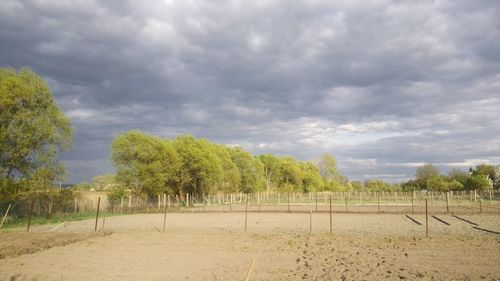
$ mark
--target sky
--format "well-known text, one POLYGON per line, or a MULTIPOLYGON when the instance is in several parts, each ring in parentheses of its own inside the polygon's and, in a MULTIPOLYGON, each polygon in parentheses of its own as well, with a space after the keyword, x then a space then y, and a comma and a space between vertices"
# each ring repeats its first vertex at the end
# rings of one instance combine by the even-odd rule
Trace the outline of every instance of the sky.
POLYGON ((0 5, 0 67, 30 67, 47 80, 59 105, 73 122, 75 136, 72 150, 61 155, 69 174, 67 182, 91 181, 94 176, 115 171, 110 161, 111 142, 119 134, 134 129, 169 138, 182 134, 190 134, 228 145, 239 145, 256 155, 264 153, 293 156, 301 160, 313 160, 328 152, 336 157, 341 172, 352 180, 381 179, 391 182, 404 181, 414 176, 416 167, 425 163, 434 163, 444 173, 454 168, 466 169, 479 163, 500 164, 500 10, 500 1, 438 1, 294 0, 211 1, 197 0, 127 1, 1 0, 0 5))

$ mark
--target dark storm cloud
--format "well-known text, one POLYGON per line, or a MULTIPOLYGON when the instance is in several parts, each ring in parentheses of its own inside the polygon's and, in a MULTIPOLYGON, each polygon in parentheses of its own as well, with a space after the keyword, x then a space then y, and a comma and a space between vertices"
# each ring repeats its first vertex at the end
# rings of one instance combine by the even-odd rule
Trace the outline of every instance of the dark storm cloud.
POLYGON ((239 144, 255 153, 272 153, 295 156, 303 160, 317 158, 323 151, 337 155, 342 171, 355 180, 376 177, 395 181, 408 179, 420 163, 434 162, 444 169, 474 165, 481 162, 500 163, 500 113, 500 6, 497 1, 277 1, 44 1, 5 1, 0 2, 0 59, 1 66, 30 66, 48 80, 60 105, 72 119, 76 129, 75 144, 72 151, 64 154, 73 182, 112 170, 109 160, 111 140, 118 134, 135 128, 168 137, 189 133, 227 144, 239 144))

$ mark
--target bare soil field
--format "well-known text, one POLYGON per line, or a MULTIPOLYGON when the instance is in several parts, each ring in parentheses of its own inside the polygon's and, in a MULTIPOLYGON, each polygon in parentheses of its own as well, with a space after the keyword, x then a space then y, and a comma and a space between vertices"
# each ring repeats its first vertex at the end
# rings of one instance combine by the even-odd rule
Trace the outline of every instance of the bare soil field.
MULTIPOLYGON (((248 213, 248 233, 244 232, 245 213, 167 213, 166 233, 162 233, 163 214, 145 214, 110 217, 106 218, 104 230, 94 234, 94 220, 88 220, 67 223, 53 232, 47 232, 55 226, 35 226, 27 234, 23 228, 0 232, 0 280, 245 280, 250 270, 249 280, 500 280, 500 235, 472 227, 500 232, 500 218, 496 215, 474 215, 460 216, 463 220, 447 215, 437 215, 438 218, 450 224, 449 226, 429 216, 430 237, 425 239, 425 217, 421 215, 410 216, 423 225, 418 225, 403 215, 389 214, 333 214, 333 235, 329 235, 329 214, 315 213, 312 217, 312 235, 310 235, 310 214, 286 213, 248 213)), ((103 226, 100 219, 99 230, 103 226)))

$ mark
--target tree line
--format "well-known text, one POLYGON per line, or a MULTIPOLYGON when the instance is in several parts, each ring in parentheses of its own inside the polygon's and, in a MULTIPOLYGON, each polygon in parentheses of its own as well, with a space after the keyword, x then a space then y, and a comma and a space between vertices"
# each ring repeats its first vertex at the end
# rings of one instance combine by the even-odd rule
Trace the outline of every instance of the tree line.
POLYGON ((136 130, 117 136, 112 144, 112 162, 116 169, 116 180, 119 185, 136 193, 152 195, 165 194, 177 194, 182 196, 186 193, 199 194, 222 192, 233 192, 250 193, 262 191, 295 192, 307 192, 329 190, 345 190, 349 183, 346 177, 342 176, 338 170, 336 160, 332 155, 324 154, 318 162, 300 161, 292 157, 280 157, 270 154, 255 156, 241 147, 237 146, 233 147, 215 143, 203 138, 198 138, 188 135, 178 136, 174 139, 161 138, 136 130))

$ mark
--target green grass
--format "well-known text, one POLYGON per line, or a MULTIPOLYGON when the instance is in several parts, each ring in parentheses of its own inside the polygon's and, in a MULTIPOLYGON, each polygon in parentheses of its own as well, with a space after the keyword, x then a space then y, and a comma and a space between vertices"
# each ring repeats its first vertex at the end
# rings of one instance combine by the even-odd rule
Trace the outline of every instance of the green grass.
MULTIPOLYGON (((50 218, 41 217, 37 216, 32 218, 31 223, 32 226, 37 225, 53 224, 60 223, 66 221, 78 221, 88 219, 95 218, 96 214, 88 212, 90 213, 77 213, 59 214, 55 214, 50 218)), ((28 222, 28 218, 24 217, 22 218, 18 218, 12 219, 14 218, 7 219, 2 228, 11 228, 22 227, 27 226, 28 222)), ((120 214, 114 214, 106 213, 106 216, 115 216, 120 214)))

